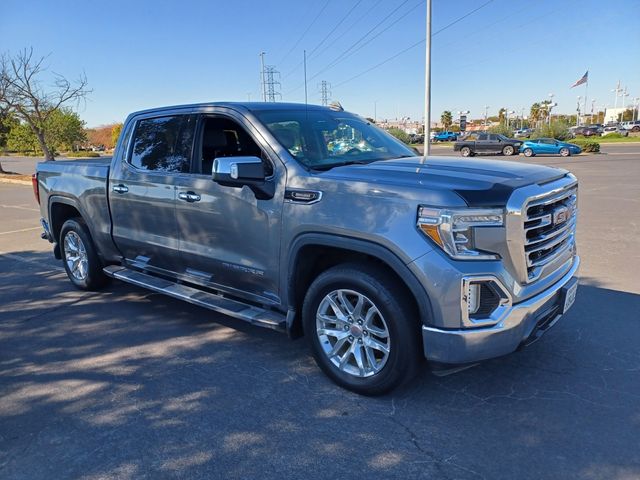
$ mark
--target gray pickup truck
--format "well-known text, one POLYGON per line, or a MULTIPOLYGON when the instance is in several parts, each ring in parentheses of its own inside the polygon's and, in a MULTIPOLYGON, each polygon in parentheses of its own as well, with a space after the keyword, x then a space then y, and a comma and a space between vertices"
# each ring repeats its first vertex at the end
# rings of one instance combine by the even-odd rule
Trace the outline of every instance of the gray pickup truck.
POLYGON ((111 162, 97 160, 38 163, 33 187, 41 205, 43 236, 54 244, 55 257, 62 260, 71 282, 78 288, 92 290, 102 287, 110 277, 158 292, 255 324, 287 332, 293 338, 304 335, 320 368, 339 385, 363 394, 382 394, 411 378, 425 358, 436 372, 445 373, 511 352, 537 339, 565 313, 575 299, 579 258, 576 254, 577 180, 566 170, 520 163, 456 158, 424 158, 366 120, 341 108, 269 103, 211 103, 138 111, 127 118, 111 162))

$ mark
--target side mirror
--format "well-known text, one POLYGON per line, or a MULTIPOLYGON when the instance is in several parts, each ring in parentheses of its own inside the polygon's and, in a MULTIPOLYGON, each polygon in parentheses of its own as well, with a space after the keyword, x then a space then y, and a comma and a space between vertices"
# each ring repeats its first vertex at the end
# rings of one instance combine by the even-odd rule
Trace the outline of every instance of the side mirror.
POLYGON ((251 156, 239 156, 235 157, 222 157, 214 159, 212 171, 212 180, 217 183, 223 186, 241 188, 246 185, 252 190, 258 199, 268 199, 272 198, 275 192, 275 185, 273 181, 267 181, 263 162, 259 157, 251 156))

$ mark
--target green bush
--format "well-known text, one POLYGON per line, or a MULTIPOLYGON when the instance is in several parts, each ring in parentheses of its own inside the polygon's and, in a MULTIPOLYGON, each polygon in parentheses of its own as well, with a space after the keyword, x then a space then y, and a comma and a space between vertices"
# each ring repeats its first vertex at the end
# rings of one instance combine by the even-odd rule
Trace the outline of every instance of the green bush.
POLYGON ((388 132, 399 140, 405 143, 405 144, 409 144, 410 143, 410 139, 408 134, 402 130, 398 128, 394 128, 392 127, 387 130, 388 132))
POLYGON ((585 137, 580 136, 570 140, 570 143, 580 146, 583 152, 596 152, 594 153, 600 152, 600 144, 595 141, 585 137))
POLYGON ((616 132, 605 135, 604 137, 610 139, 614 138, 618 139, 620 138, 624 138, 626 137, 621 134, 616 132))
POLYGON ((77 152, 68 152, 65 156, 72 158, 93 158, 100 157, 100 155, 98 152, 88 151, 79 151, 77 152))
POLYGON ((505 136, 510 138, 513 137, 513 131, 508 126, 504 124, 499 124, 501 125, 496 125, 489 128, 488 130, 490 133, 501 134, 505 136))
POLYGON ((553 121, 550 125, 544 124, 539 127, 535 130, 531 136, 531 138, 554 138, 558 140, 566 140, 570 138, 569 126, 566 122, 562 121, 553 121))

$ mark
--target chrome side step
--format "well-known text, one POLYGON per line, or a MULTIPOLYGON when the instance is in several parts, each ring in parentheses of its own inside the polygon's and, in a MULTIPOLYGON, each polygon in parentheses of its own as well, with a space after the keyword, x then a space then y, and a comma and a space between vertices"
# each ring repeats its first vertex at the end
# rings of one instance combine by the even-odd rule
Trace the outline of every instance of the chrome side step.
POLYGON ((103 268, 104 272, 107 276, 163 294, 242 320, 260 326, 277 330, 286 330, 286 316, 273 311, 250 305, 218 295, 199 290, 195 288, 180 284, 121 266, 114 265, 103 268))

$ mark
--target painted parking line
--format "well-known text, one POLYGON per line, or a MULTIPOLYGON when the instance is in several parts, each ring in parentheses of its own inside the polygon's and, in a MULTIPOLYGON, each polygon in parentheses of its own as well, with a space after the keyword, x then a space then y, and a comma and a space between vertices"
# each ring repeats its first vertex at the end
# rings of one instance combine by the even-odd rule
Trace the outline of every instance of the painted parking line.
POLYGON ((23 232, 37 230, 41 229, 43 227, 32 227, 23 229, 8 231, 4 232, 0 232, 0 235, 5 235, 23 232))
POLYGON ((37 212, 40 212, 40 210, 36 208, 23 206, 21 205, 10 205, 0 204, 0 208, 12 208, 26 210, 37 212))

